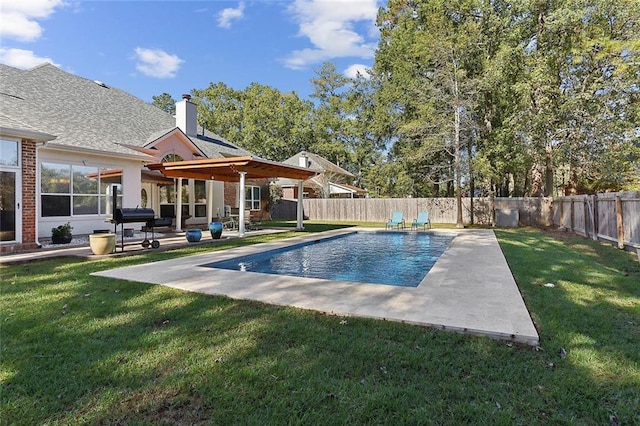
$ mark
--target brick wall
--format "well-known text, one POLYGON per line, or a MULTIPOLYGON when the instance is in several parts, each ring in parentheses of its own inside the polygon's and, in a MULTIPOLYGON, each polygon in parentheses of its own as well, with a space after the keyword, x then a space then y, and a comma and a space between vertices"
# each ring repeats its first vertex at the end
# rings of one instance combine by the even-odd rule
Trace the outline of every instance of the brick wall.
MULTIPOLYGON (((233 182, 224 182, 224 204, 231 206, 233 208, 239 207, 238 205, 239 201, 238 196, 238 191, 239 183, 233 182)), ((261 198, 261 212, 253 211, 251 214, 252 218, 261 219, 265 218, 269 215, 266 209, 267 203, 265 199, 261 198)), ((245 183, 246 186, 259 186, 261 187, 269 185, 269 180, 265 178, 266 179, 248 179, 245 183)))
POLYGON ((29 248, 35 248, 36 236, 37 207, 36 196, 36 143, 32 141, 22 141, 22 234, 23 246, 28 245, 33 246, 29 248))

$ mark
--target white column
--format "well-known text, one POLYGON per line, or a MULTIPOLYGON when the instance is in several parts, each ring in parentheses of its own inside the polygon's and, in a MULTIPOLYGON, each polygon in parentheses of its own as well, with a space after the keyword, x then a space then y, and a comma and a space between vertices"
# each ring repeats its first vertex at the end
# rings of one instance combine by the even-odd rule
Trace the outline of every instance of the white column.
MULTIPOLYGON (((188 198, 187 204, 188 206, 188 215, 192 218, 196 217, 195 216, 195 180, 193 179, 189 179, 187 180, 188 184, 187 188, 188 198)), ((186 227, 188 228, 188 224, 186 227)))
POLYGON ((239 199, 240 199, 239 204, 239 219, 238 217, 239 222, 238 227, 240 236, 244 236, 245 230, 244 214, 245 208, 244 210, 245 204, 245 178, 246 172, 239 172, 240 176, 239 199))
POLYGON ((207 223, 211 223, 213 216, 213 180, 210 180, 206 182, 207 188, 207 201, 206 205, 207 213, 207 223))
POLYGON ((300 231, 304 230, 303 223, 303 180, 299 180, 298 183, 298 191, 297 214, 297 223, 296 230, 300 231))
POLYGON ((183 178, 177 178, 176 205, 176 218, 175 231, 182 231, 181 225, 182 217, 182 184, 183 178))

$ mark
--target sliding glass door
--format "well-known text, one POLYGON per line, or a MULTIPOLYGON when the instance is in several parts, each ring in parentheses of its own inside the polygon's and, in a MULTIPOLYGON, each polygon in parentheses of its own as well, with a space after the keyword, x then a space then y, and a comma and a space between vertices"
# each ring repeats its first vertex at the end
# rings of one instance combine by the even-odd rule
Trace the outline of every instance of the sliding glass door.
POLYGON ((21 242, 21 217, 20 210, 21 194, 19 150, 19 141, 14 141, 0 139, 0 243, 21 242))

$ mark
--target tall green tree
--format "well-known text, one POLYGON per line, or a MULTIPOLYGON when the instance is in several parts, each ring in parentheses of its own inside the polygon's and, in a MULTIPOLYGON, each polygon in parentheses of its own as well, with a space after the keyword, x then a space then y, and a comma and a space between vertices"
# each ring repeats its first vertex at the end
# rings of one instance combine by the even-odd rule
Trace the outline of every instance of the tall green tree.
POLYGON ((621 189, 629 178, 633 158, 637 158, 637 112, 633 106, 638 99, 640 12, 636 1, 622 0, 568 0, 561 2, 532 0, 529 6, 531 19, 528 32, 522 40, 527 42, 524 60, 526 76, 516 84, 522 96, 518 116, 512 119, 519 133, 526 135, 529 151, 534 160, 531 195, 552 195, 555 188, 566 193, 584 192, 588 190, 621 189))
POLYGON ((170 114, 175 114, 175 105, 176 101, 171 97, 171 95, 165 92, 160 95, 152 96, 152 100, 151 104, 170 114))
POLYGON ((350 118, 347 109, 346 93, 352 80, 337 72, 335 64, 331 62, 324 62, 320 69, 315 70, 316 77, 310 79, 315 91, 309 96, 316 101, 312 119, 314 135, 314 140, 309 150, 345 168, 351 161, 351 156, 348 148, 349 128, 348 122, 350 118))
POLYGON ((244 90, 240 91, 229 87, 223 83, 211 84, 207 89, 191 91, 199 110, 199 119, 206 127, 253 153, 266 159, 277 161, 283 161, 311 144, 312 138, 310 119, 313 106, 310 101, 301 100, 295 92, 283 93, 274 88, 256 83, 252 83, 244 90))
POLYGON ((428 195, 424 182, 431 182, 431 194, 441 193, 441 183, 447 183, 445 194, 450 195, 451 184, 475 188, 474 180, 501 195, 549 195, 556 187, 566 192, 621 189, 638 181, 638 153, 639 39, 637 2, 629 0, 569 0, 558 2, 543 0, 467 0, 445 1, 394 0, 381 10, 378 19, 381 37, 373 73, 381 82, 375 96, 378 107, 375 130, 394 141, 389 160, 402 163, 413 181, 413 195, 428 195), (462 159, 470 167, 461 174, 456 173, 462 159))
POLYGON ((388 76, 383 82, 381 93, 387 90, 389 94, 381 96, 381 104, 397 118, 398 140, 395 147, 395 153, 415 164, 413 175, 418 178, 428 177, 435 186, 444 181, 454 192, 457 199, 457 225, 462 227, 462 179, 468 176, 468 163, 463 162, 464 152, 473 153, 467 147, 472 143, 475 125, 473 120, 476 103, 478 45, 481 40, 480 9, 474 0, 417 2, 398 0, 389 3, 389 9, 381 11, 378 22, 383 27, 381 45, 376 56, 376 70, 379 75, 388 76), (402 92, 402 104, 398 106, 396 96, 402 92), (393 102, 384 104, 389 98, 393 102))
POLYGON ((233 142, 237 143, 241 139, 243 111, 243 96, 242 91, 238 91, 221 82, 217 83, 211 83, 206 89, 194 89, 191 93, 193 97, 192 99, 198 106, 198 116, 199 124, 203 125, 208 129, 233 142))
POLYGON ((345 109, 346 113, 345 126, 345 141, 351 156, 350 171, 356 176, 355 185, 368 189, 370 185, 367 179, 367 171, 373 168, 383 160, 382 154, 389 142, 376 131, 375 108, 374 98, 376 87, 375 82, 367 75, 358 74, 351 84, 346 94, 345 109))
POLYGON ((300 100, 295 92, 289 93, 283 93, 276 89, 268 86, 253 83, 243 92, 243 100, 242 128, 240 138, 237 142, 250 151, 264 158, 276 161, 282 161, 305 149, 312 141, 311 127, 309 123, 312 112, 312 102, 300 100))

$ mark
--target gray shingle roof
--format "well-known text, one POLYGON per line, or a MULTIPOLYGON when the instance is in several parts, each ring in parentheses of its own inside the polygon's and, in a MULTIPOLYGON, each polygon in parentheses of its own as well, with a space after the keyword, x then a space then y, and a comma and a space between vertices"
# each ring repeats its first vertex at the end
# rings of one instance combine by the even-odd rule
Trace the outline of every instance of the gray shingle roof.
MULTIPOLYGON (((162 110, 122 90, 68 73, 50 64, 44 64, 28 70, 21 70, 0 64, 0 93, 7 95, 0 97, 0 111, 7 117, 56 136, 55 144, 122 154, 141 154, 123 145, 145 147, 157 135, 161 136, 176 127, 175 118, 162 110)), ((212 133, 205 131, 205 137, 191 138, 204 154, 212 158, 228 155, 248 155, 246 151, 212 133)))
POLYGON ((308 160, 308 168, 317 169, 323 172, 329 172, 349 178, 354 178, 353 174, 317 154, 309 152, 301 151, 283 162, 283 163, 293 165, 299 165, 299 158, 304 154, 308 160))
MULTIPOLYGON (((333 174, 332 179, 338 178, 339 181, 350 181, 354 176, 353 174, 326 159, 325 158, 313 153, 302 151, 282 162, 285 164, 294 165, 299 165, 299 160, 301 156, 305 155, 307 158, 309 168, 320 171, 322 176, 327 173, 333 174)), ((284 187, 297 185, 297 181, 290 179, 278 179, 278 184, 284 187)), ((316 181, 320 177, 315 177, 305 181, 305 186, 318 187, 322 187, 322 185, 316 181)))

